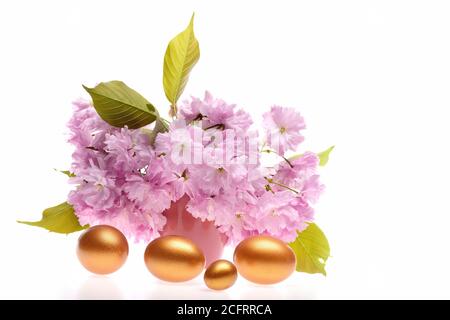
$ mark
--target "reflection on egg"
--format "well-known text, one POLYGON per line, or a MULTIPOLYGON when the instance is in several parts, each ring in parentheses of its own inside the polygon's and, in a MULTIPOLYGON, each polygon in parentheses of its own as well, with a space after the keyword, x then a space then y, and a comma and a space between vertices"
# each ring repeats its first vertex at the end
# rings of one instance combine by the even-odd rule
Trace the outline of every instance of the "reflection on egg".
POLYGON ((253 236, 242 241, 236 248, 234 254, 234 260, 239 274, 248 280, 260 284, 273 284, 281 281, 289 277, 295 269, 296 263, 296 258, 294 253, 291 248, 283 242, 275 238, 268 236, 253 236))
POLYGON ((148 269, 153 275, 162 280, 173 282, 178 282, 187 281, 193 279, 203 271, 205 264, 205 256, 196 244, 187 238, 180 236, 171 235, 158 238, 149 243, 145 251, 144 260, 148 269))
POLYGON ((235 282, 237 278, 237 270, 233 263, 226 260, 217 260, 208 266, 207 270, 205 271, 204 278, 205 283, 210 289, 219 290, 223 290, 228 288, 232 286, 235 282))
POLYGON ((88 229, 79 237, 77 251, 77 255, 82 265, 88 270, 97 274, 109 274, 119 269, 125 262, 129 253, 128 243, 124 235, 114 227, 106 225, 98 225, 88 229))

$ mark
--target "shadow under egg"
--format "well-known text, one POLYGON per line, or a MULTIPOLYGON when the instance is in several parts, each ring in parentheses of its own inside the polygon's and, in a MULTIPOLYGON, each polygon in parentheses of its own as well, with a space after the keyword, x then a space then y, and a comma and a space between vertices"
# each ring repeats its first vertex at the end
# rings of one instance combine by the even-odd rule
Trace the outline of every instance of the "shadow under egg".
POLYGON ((104 276, 90 275, 86 280, 80 287, 77 294, 77 298, 83 300, 119 300, 124 298, 122 292, 116 284, 111 278, 104 276))

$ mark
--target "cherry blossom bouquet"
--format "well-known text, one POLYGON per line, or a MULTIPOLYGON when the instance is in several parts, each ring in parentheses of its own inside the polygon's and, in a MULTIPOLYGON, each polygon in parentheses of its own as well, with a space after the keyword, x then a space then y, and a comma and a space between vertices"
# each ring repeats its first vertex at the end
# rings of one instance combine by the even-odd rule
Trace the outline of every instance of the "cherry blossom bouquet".
POLYGON ((326 164, 331 148, 320 153, 308 152, 296 153, 304 138, 301 131, 305 129, 304 119, 295 109, 272 105, 263 116, 263 131, 258 132, 249 113, 236 105, 214 97, 207 91, 203 98, 191 97, 178 104, 192 69, 199 59, 199 44, 194 35, 192 18, 188 27, 169 42, 164 58, 163 83, 166 96, 170 103, 169 120, 165 119, 147 99, 120 81, 103 82, 91 88, 84 87, 92 99, 76 101, 68 127, 70 131, 70 142, 74 147, 71 169, 65 172, 74 186, 64 203, 46 210, 41 221, 27 223, 56 232, 69 233, 94 225, 102 224, 111 225, 137 241, 149 241, 159 236, 166 223, 165 210, 183 197, 188 197, 187 210, 193 217, 213 222, 229 244, 235 244, 252 235, 269 235, 289 243, 297 255, 306 246, 309 251, 317 256, 313 267, 305 265, 301 271, 325 273, 323 267, 329 252, 328 242, 318 227, 314 224, 314 204, 324 189, 317 172, 318 166, 326 164), (263 164, 266 156, 277 161, 268 165, 263 164))

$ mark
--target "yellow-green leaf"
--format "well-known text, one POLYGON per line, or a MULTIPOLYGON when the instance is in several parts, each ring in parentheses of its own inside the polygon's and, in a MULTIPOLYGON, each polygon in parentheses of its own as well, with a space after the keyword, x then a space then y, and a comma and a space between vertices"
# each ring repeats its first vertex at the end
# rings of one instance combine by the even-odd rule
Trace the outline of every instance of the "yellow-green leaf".
POLYGON ((93 88, 83 87, 89 93, 92 98, 94 106, 97 112, 102 119, 111 125, 117 127, 122 127, 127 126, 132 129, 139 128, 149 124, 156 120, 157 113, 153 105, 137 92, 129 87, 124 83, 120 81, 102 82, 93 88))
POLYGON ((316 273, 326 274, 325 268, 326 262, 330 255, 330 249, 328 241, 322 230, 314 223, 310 223, 304 231, 298 233, 297 239, 289 245, 293 250, 297 258, 297 263, 296 270, 300 272, 304 272, 313 274, 316 273))
POLYGON ((199 44, 195 36, 193 27, 194 15, 193 15, 187 28, 172 39, 168 45, 165 53, 163 71, 163 84, 166 97, 173 106, 175 106, 185 87, 189 77, 190 72, 199 59, 200 55, 199 44))
POLYGON ((16 221, 20 223, 43 228, 53 232, 66 234, 74 232, 80 231, 89 227, 88 225, 82 226, 80 224, 72 206, 66 202, 65 202, 53 207, 44 210, 40 221, 33 222, 21 221, 16 221))
POLYGON ((71 172, 68 170, 60 170, 54 169, 54 170, 66 175, 67 177, 72 178, 70 177, 75 177, 75 174, 71 172))
POLYGON ((319 158, 319 165, 321 166, 325 166, 328 162, 330 153, 333 151, 334 147, 335 146, 332 146, 327 149, 326 150, 319 153, 317 155, 319 158))

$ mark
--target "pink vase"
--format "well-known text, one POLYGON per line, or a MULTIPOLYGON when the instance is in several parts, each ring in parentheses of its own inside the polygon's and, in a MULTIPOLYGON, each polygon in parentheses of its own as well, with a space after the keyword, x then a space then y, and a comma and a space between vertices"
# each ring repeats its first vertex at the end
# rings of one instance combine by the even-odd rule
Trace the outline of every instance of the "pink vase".
POLYGON ((218 231, 213 222, 207 221, 202 222, 200 219, 194 217, 188 212, 186 207, 189 197, 185 195, 176 202, 172 204, 170 208, 164 212, 167 219, 167 222, 160 236, 173 235, 179 235, 188 238, 201 248, 206 258, 206 266, 215 261, 221 258, 226 240, 224 236, 218 231))

